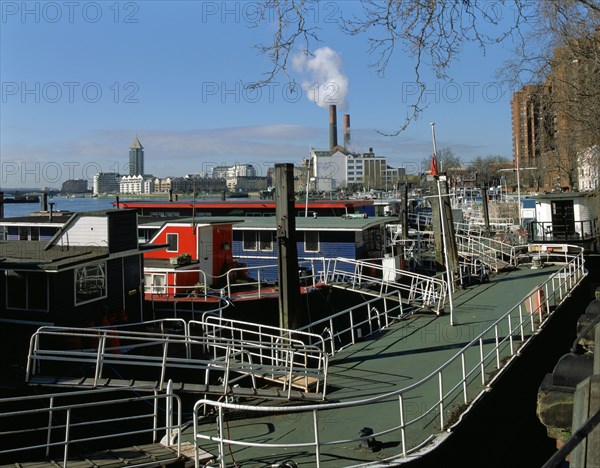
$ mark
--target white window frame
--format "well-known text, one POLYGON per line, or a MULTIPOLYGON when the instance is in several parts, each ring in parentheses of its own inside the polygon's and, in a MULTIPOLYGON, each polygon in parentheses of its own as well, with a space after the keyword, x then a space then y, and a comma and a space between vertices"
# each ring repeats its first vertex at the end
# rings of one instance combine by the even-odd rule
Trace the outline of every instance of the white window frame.
POLYGON ((74 269, 74 274, 73 278, 74 284, 74 302, 75 306, 86 304, 96 301, 104 299, 107 297, 107 267, 106 262, 101 262, 99 263, 92 263, 80 266, 74 269), (103 284, 102 288, 103 292, 101 295, 86 300, 78 301, 77 295, 78 293, 78 273, 80 270, 89 268, 90 267, 99 267, 102 274, 102 280, 103 284))
POLYGON ((241 232, 243 233, 242 237, 242 250, 245 251, 258 251, 258 238, 257 231, 249 230, 245 230, 241 232), (247 248, 246 245, 246 236, 250 234, 251 233, 254 237, 254 247, 252 248, 247 248))
POLYGON ((169 252, 178 252, 179 248, 179 234, 177 233, 167 233, 166 236, 166 242, 168 245, 166 251, 169 252), (175 237, 175 243, 176 245, 174 250, 170 249, 170 243, 169 239, 171 235, 175 237))
POLYGON ((274 249, 273 235, 271 231, 258 231, 257 240, 257 245, 258 251, 265 252, 272 252, 274 249), (269 242, 267 243, 268 247, 263 248, 263 242, 261 239, 262 235, 266 235, 270 236, 269 242))
POLYGON ((152 294, 159 294, 164 295, 167 291, 167 275, 164 273, 158 273, 150 272, 144 274, 144 292, 152 294), (155 282, 156 278, 162 278, 163 284, 158 284, 155 282))

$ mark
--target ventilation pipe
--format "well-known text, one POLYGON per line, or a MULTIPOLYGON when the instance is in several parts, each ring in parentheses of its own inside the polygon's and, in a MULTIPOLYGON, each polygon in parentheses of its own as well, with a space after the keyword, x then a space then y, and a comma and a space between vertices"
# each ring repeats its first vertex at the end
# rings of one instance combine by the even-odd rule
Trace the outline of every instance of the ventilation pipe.
POLYGON ((344 114, 344 146, 346 149, 350 147, 351 142, 350 129, 350 115, 348 114, 344 114))
POLYGON ((330 108, 330 151, 333 152, 335 147, 338 145, 337 138, 337 114, 336 105, 330 105, 329 110, 330 108))

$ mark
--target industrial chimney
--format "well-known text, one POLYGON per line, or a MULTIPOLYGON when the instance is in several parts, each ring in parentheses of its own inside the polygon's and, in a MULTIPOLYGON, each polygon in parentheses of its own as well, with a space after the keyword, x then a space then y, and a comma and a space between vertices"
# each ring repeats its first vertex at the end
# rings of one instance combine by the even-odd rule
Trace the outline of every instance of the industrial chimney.
POLYGON ((330 150, 333 154, 334 148, 338 145, 337 138, 337 116, 336 105, 330 105, 329 110, 330 108, 330 150))
POLYGON ((348 114, 344 114, 344 146, 347 150, 348 149, 351 143, 350 130, 350 115, 348 114))

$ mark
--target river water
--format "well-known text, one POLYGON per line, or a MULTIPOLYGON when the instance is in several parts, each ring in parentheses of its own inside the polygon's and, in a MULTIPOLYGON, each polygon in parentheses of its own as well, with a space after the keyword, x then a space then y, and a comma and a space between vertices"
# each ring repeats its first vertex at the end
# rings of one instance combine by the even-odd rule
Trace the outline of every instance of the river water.
MULTIPOLYGON (((56 197, 48 199, 48 203, 54 203, 53 210, 80 212, 103 210, 114 208, 113 203, 116 198, 99 198, 85 197, 77 198, 56 197)), ((4 203, 4 218, 27 216, 30 212, 40 211, 40 202, 35 203, 4 203)))

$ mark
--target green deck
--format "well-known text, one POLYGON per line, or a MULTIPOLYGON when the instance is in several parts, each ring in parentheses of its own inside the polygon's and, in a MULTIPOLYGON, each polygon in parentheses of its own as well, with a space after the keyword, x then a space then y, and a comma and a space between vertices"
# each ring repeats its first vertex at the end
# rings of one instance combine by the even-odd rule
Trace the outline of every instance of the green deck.
MULTIPOLYGON (((488 283, 473 286, 454 293, 454 325, 450 325, 449 311, 440 316, 429 314, 410 315, 375 336, 370 336, 338 353, 330 359, 327 387, 327 402, 344 402, 372 397, 402 389, 422 379, 448 360, 558 269, 555 265, 536 270, 526 267, 493 275, 488 283)), ((318 425, 320 441, 348 440, 343 444, 320 446, 320 466, 337 467, 384 460, 401 455, 403 449, 401 433, 398 429, 376 437, 377 451, 360 448, 357 438, 362 427, 370 427, 376 432, 401 424, 398 395, 365 406, 333 409, 319 414, 318 425)), ((295 413, 274 413, 266 417, 260 417, 247 411, 241 414, 233 414, 225 426, 226 438, 239 441, 282 444, 288 447, 259 448, 225 444, 226 465, 261 466, 292 460, 299 466, 315 466, 315 447, 293 447, 292 444, 314 442, 313 412, 295 413)), ((420 418, 406 436, 406 448, 409 452, 430 435, 440 434, 440 411, 424 412, 438 400, 440 382, 434 377, 430 383, 404 395, 404 422, 420 418)), ((444 407, 445 427, 449 425, 453 413, 464 405, 462 388, 459 384, 450 403, 444 407)), ((473 383, 468 390, 469 403, 485 388, 491 376, 486 368, 485 385, 481 384, 481 373, 474 373, 470 379, 473 383)), ((216 442, 199 441, 200 447, 211 454, 219 454, 216 442)), ((217 435, 216 423, 212 421, 200 427, 203 434, 217 435)), ((475 362, 479 357, 479 347, 466 353, 467 366, 471 356, 475 362)), ((507 359, 510 353, 508 343, 498 358, 507 359)), ((449 371, 461 375, 460 361, 449 371)), ((448 391, 454 383, 444 381, 444 391, 448 391)), ((494 341, 493 337, 485 340, 484 350, 494 341)), ((192 430, 188 430, 185 440, 190 440, 192 430)), ((507 327, 501 325, 500 334, 505 333, 507 327)), ((525 328, 525 334, 530 335, 532 330, 525 328)), ((520 342, 515 341, 514 348, 518 349, 520 342)), ((495 354, 490 360, 496 362, 495 354)))

